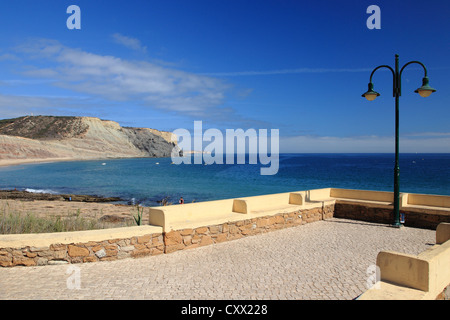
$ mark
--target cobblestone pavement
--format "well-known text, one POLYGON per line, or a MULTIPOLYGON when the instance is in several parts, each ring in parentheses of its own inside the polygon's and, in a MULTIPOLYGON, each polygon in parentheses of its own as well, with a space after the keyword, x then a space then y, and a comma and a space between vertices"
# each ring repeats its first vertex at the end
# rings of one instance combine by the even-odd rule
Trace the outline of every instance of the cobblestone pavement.
POLYGON ((398 229, 384 225, 334 218, 300 226, 280 230, 232 241, 158 256, 83 264, 4 268, 0 268, 0 299, 159 299, 203 300, 222 299, 230 300, 239 299, 252 300, 256 299, 285 300, 297 299, 330 300, 351 300, 367 290, 366 283, 373 274, 372 269, 379 251, 386 250, 417 254, 435 244, 435 231, 405 227, 398 229))

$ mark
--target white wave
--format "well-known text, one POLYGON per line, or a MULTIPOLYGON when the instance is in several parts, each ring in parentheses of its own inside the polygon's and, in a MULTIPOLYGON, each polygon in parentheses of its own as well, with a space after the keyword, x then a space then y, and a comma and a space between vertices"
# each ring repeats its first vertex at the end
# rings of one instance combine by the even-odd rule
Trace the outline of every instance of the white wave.
POLYGON ((26 188, 25 191, 33 193, 41 193, 54 194, 58 194, 58 193, 52 190, 48 189, 36 189, 26 188))

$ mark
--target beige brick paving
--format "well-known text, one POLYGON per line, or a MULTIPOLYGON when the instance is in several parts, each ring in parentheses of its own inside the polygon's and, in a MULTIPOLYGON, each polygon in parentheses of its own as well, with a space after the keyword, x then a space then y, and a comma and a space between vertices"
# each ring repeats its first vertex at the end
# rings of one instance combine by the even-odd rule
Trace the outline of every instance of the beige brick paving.
POLYGON ((381 250, 390 250, 412 254, 417 254, 435 244, 435 232, 431 230, 408 228, 395 229, 385 225, 339 219, 331 219, 223 243, 158 256, 83 264, 28 267, 0 268, 0 299, 191 299, 278 299, 287 300, 296 299, 347 300, 355 298, 366 290, 366 282, 371 273, 367 273, 368 267, 375 264, 377 253, 381 250), (81 275, 79 289, 68 289, 68 280, 74 279, 77 274, 81 275))

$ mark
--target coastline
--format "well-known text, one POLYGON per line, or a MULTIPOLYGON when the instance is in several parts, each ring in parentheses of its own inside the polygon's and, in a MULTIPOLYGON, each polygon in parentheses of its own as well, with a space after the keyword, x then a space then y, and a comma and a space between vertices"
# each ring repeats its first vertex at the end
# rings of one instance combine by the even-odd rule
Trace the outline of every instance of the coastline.
MULTIPOLYGON (((12 159, 0 159, 0 167, 5 167, 19 165, 24 164, 47 163, 57 162, 76 161, 104 160, 118 159, 137 158, 165 158, 163 157, 144 157, 140 156, 124 157, 113 157, 108 157, 69 157, 47 158, 40 158, 12 159)), ((332 155, 336 154, 353 155, 394 155, 391 153, 281 153, 279 154, 292 155, 304 155, 308 156, 317 155, 325 155, 329 154, 332 155)), ((450 153, 419 153, 419 155, 434 154, 440 155, 443 154, 450 154, 450 153)), ((201 152, 196 151, 187 151, 184 153, 190 155, 201 152)), ((405 155, 413 155, 418 153, 399 153, 405 155)))
POLYGON ((64 157, 59 158, 46 158, 24 159, 0 159, 0 167, 6 167, 25 164, 36 164, 49 163, 60 162, 81 161, 95 161, 119 159, 147 158, 157 158, 155 157, 98 157, 90 158, 64 157))
POLYGON ((34 192, 26 189, 26 190, 7 189, 5 190, 0 190, 0 199, 6 199, 28 201, 38 201, 42 200, 51 201, 63 201, 84 202, 109 203, 124 202, 127 201, 118 197, 105 197, 94 195, 68 194, 57 193, 39 192, 34 192))
MULTIPOLYGON (((170 157, 165 160, 146 157, 132 157, 126 158, 104 157, 100 158, 88 157, 72 157, 21 159, 0 159, 2 183, 2 189, 15 189, 24 190, 28 187, 32 190, 82 194, 104 194, 110 196, 116 196, 150 206, 156 201, 171 196, 170 201, 177 201, 181 195, 188 202, 192 200, 201 201, 283 192, 288 186, 291 190, 320 188, 326 184, 339 188, 387 191, 392 191, 391 162, 390 154, 280 154, 281 174, 274 178, 275 185, 263 183, 265 179, 253 171, 255 167, 234 166, 226 167, 218 165, 205 167, 193 166, 165 166, 170 164, 170 157), (80 188, 77 181, 82 179, 77 170, 73 170, 74 166, 84 172, 85 167, 100 169, 89 174, 89 188, 80 188), (214 179, 210 179, 211 175, 217 175, 224 178, 220 184, 214 184, 214 179), (53 183, 53 179, 61 179, 58 175, 66 172, 69 179, 53 183), (107 192, 103 192, 105 173, 110 185, 107 192), (115 170, 110 166, 100 166, 104 161, 113 163, 115 170), (239 184, 239 193, 234 192, 239 184), (158 160, 162 165, 154 165, 158 160), (192 183, 196 184, 196 188, 192 189, 192 183)), ((401 191, 422 194, 450 195, 448 179, 445 179, 450 155, 422 154, 406 154, 402 159, 402 180, 401 191)))
POLYGON ((59 162, 68 161, 87 160, 89 159, 68 158, 38 158, 34 159, 0 159, 0 167, 5 167, 19 165, 24 164, 45 163, 59 162))

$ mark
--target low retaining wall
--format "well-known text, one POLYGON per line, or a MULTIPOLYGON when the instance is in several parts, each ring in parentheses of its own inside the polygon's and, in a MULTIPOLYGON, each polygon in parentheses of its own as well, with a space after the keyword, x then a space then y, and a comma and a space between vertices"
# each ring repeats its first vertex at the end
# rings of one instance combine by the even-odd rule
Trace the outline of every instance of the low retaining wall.
MULTIPOLYGON (((334 216, 340 218, 358 220, 377 223, 392 224, 394 220, 393 211, 393 202, 394 198, 392 192, 328 188, 305 191, 306 201, 315 202, 325 201, 324 202, 333 200, 336 204, 334 216)), ((450 222, 450 196, 420 194, 400 193, 400 212, 405 214, 405 226, 418 228, 435 229, 441 223, 445 223, 450 222)))
MULTIPOLYGON (((149 220, 152 225, 89 231, 42 234, 0 235, 0 266, 5 267, 104 261, 161 254, 227 241, 289 227, 296 226, 333 217, 389 224, 393 223, 392 193, 374 191, 324 188, 313 190, 207 202, 149 208, 149 220)), ((435 229, 440 222, 450 222, 450 197, 446 196, 412 195, 402 194, 401 209, 406 215, 406 226, 435 229)))
POLYGON ((211 244, 238 239, 248 236, 254 235, 313 222, 333 217, 334 208, 333 204, 327 206, 295 211, 288 213, 282 213, 273 215, 247 219, 215 225, 177 230, 172 230, 166 233, 164 238, 165 242, 165 252, 168 253, 180 250, 189 249, 211 244))
POLYGON ((126 258, 132 258, 150 255, 156 255, 164 253, 164 241, 161 228, 149 226, 120 228, 104 230, 57 233, 50 234, 4 235, 0 237, 0 267, 27 266, 36 266, 54 264, 81 263, 85 262, 108 261, 126 258), (92 240, 83 242, 83 238, 92 240))
MULTIPOLYGON (((389 205, 378 203, 370 203, 354 202, 350 200, 336 200, 335 207, 334 217, 339 218, 365 221, 370 222, 386 224, 392 224, 394 220, 393 205, 389 205)), ((409 227, 429 229, 435 230, 440 223, 446 223, 450 222, 450 211, 433 207, 426 208, 404 207, 399 210, 405 215, 405 221, 404 225, 409 227)))
POLYGON ((0 236, 0 267, 33 266, 104 261, 155 255, 203 246, 233 240, 274 230, 301 225, 333 217, 334 204, 331 205, 260 217, 228 222, 214 225, 163 232, 161 227, 151 226, 132 227, 102 230, 45 234, 9 235, 0 236), (83 242, 84 239, 93 239, 88 241, 83 242))

